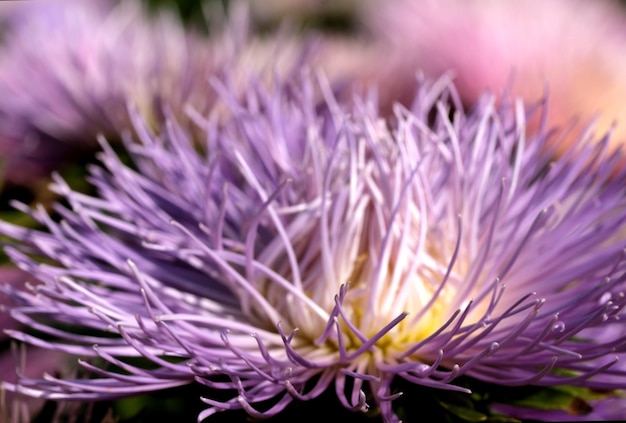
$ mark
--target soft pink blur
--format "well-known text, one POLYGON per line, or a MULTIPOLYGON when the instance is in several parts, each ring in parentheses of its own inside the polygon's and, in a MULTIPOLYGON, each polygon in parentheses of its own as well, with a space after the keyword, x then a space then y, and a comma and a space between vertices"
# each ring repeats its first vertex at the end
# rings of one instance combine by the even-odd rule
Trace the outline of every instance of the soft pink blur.
POLYGON ((518 0, 514 1, 482 0, 391 0, 384 2, 370 2, 363 15, 375 38, 384 45, 386 56, 376 77, 384 101, 406 100, 419 69, 432 78, 450 70, 465 103, 472 104, 485 89, 499 95, 511 80, 511 93, 531 103, 549 93, 549 123, 553 126, 566 127, 576 118, 580 128, 596 118, 596 135, 601 136, 617 121, 613 139, 616 146, 626 140, 626 56, 626 15, 622 7, 612 1, 556 0, 518 0))

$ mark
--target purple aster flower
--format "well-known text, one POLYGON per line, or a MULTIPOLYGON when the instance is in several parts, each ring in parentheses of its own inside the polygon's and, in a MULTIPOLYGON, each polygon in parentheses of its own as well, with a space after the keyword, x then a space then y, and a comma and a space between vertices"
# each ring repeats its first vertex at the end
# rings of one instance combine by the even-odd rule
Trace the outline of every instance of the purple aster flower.
POLYGON ((214 85, 232 114, 229 120, 193 116, 206 135, 199 149, 185 129, 169 119, 166 132, 154 136, 136 111, 131 111, 137 141, 127 136, 124 143, 135 165, 129 166, 103 141, 102 167, 92 167, 90 180, 100 194, 94 197, 76 192, 58 177, 51 188, 66 198, 53 215, 17 204, 48 229, 38 231, 1 222, 0 232, 16 241, 5 249, 15 263, 43 282, 28 293, 7 289, 15 303, 10 315, 36 332, 7 331, 11 337, 39 347, 76 354, 90 378, 22 378, 16 383, 4 383, 5 389, 52 399, 109 399, 193 383, 210 387, 200 421, 221 410, 243 409, 254 417, 274 416, 295 400, 310 400, 333 386, 340 403, 355 412, 378 406, 385 422, 398 421, 392 402, 400 395, 391 384, 397 377, 426 388, 469 392, 456 382, 462 375, 505 386, 570 384, 602 389, 622 388, 625 372, 616 363, 626 349, 626 334, 621 330, 626 279, 626 223, 625 172, 618 167, 619 153, 607 153, 608 135, 594 143, 592 134, 580 139, 563 158, 551 162, 547 142, 554 134, 544 128, 534 135, 525 132, 526 111, 516 101, 495 107, 495 98, 485 97, 471 110, 465 112, 450 81, 422 82, 411 110, 397 106, 393 122, 380 119, 372 97, 357 97, 351 105, 337 104, 326 83, 304 78, 267 87, 252 82, 241 101, 226 83, 214 85))

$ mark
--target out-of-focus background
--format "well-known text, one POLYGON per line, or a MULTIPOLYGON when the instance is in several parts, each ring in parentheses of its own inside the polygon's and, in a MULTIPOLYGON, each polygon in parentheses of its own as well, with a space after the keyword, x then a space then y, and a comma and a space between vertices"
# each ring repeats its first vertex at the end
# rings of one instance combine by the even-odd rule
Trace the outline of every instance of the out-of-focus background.
MULTIPOLYGON (((0 217, 9 220, 23 219, 11 210, 9 199, 47 206, 56 198, 46 190, 52 171, 60 172, 74 188, 86 187, 84 165, 94 161, 97 134, 104 134, 112 144, 131 126, 126 115, 126 102, 131 101, 157 130, 165 110, 178 119, 185 120, 190 106, 201 113, 211 109, 215 95, 207 81, 211 78, 277 67, 286 72, 303 62, 322 71, 342 95, 375 86, 383 113, 391 113, 395 103, 410 103, 419 73, 434 78, 448 72, 454 79, 463 103, 469 107, 486 91, 523 99, 529 107, 548 99, 547 125, 562 130, 557 151, 565 151, 568 141, 588 131, 590 140, 612 130, 611 145, 620 149, 626 137, 626 2, 569 0, 251 0, 247 2, 228 0, 88 0, 34 0, 0 2, 0 154, 1 166, 0 217)), ((201 389, 190 387, 106 403, 69 405, 33 400, 24 403, 34 422, 63 421, 125 422, 136 421, 194 421, 200 408, 201 389)), ((337 404, 332 393, 317 400, 295 405, 273 421, 292 421, 304 415, 352 421, 375 421, 375 416, 352 414, 337 404)), ((28 350, 29 366, 21 369, 28 375, 68 372, 67 359, 28 350)), ((10 380, 19 352, 11 351, 9 340, 1 340, 0 375, 10 380)), ((28 279, 4 260, 0 272, 4 281, 19 285, 28 279)), ((212 422, 253 421, 242 412, 214 416, 212 422)), ((0 422, 9 421, 11 396, 2 394, 5 402, 0 402, 0 422)), ((475 416, 455 410, 448 412, 449 421, 471 421, 475 416)), ((422 416, 443 407, 444 400, 424 402, 422 416)), ((531 119, 530 132, 542 122, 531 119)), ((1 320, 3 329, 13 323, 1 320)), ((400 407, 414 406, 400 401, 400 407)))

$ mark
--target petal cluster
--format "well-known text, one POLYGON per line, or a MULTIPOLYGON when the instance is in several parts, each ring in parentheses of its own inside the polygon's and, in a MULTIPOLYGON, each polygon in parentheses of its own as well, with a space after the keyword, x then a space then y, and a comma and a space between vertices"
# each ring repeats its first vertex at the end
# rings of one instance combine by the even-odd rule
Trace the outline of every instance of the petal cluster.
POLYGON ((531 112, 520 103, 484 97, 470 110, 464 110, 450 80, 422 81, 411 108, 396 107, 393 119, 380 118, 374 96, 356 96, 352 103, 338 104, 326 80, 305 75, 270 86, 251 79, 242 98, 226 82, 213 84, 229 114, 191 114, 203 137, 169 119, 164 132, 154 135, 135 109, 129 110, 136 136, 126 136, 125 146, 131 165, 102 139, 101 166, 91 167, 89 180, 98 193, 93 196, 74 191, 59 177, 51 188, 66 199, 52 213, 15 204, 45 227, 38 231, 0 222, 0 232, 14 241, 5 249, 15 263, 42 282, 27 293, 6 288, 15 303, 10 315, 33 331, 8 331, 12 337, 37 346, 84 356, 80 364, 92 377, 67 380, 49 376, 3 384, 6 389, 54 399, 107 399, 192 383, 207 385, 206 410, 199 415, 200 421, 220 410, 243 409, 257 418, 277 414, 294 400, 312 399, 333 386, 342 405, 359 412, 376 405, 386 422, 395 422, 393 379, 398 377, 428 388, 468 391, 454 382, 463 375, 506 386, 576 384, 604 390, 621 387, 624 373, 616 362, 626 349, 626 337, 620 321, 624 306, 626 223, 625 173, 618 167, 620 152, 608 153, 608 135, 596 141, 591 131, 556 161, 551 159, 556 135, 544 128, 529 135, 524 125, 531 112))

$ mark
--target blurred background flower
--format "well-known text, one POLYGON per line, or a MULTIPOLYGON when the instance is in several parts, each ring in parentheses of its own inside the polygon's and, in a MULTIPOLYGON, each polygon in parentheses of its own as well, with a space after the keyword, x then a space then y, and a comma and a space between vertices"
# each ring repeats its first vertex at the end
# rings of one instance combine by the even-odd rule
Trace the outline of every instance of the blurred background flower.
POLYGON ((125 104, 130 100, 139 107, 144 117, 155 124, 161 120, 162 108, 166 103, 181 119, 183 107, 188 104, 202 111, 211 100, 210 92, 203 88, 210 73, 219 71, 228 62, 228 45, 210 46, 200 36, 184 29, 173 15, 162 13, 149 18, 139 2, 52 0, 48 1, 20 2, 4 14, 4 34, 0 54, 0 127, 1 153, 5 158, 5 176, 8 182, 25 183, 46 175, 65 158, 75 159, 76 155, 94 147, 96 133, 113 134, 129 127, 125 104))
POLYGON ((614 146, 621 145, 626 139, 626 104, 623 100, 626 95, 626 15, 621 4, 613 1, 555 0, 548 1, 538 0, 503 1, 495 0, 391 0, 383 2, 370 1, 361 13, 374 38, 385 46, 385 61, 379 65, 377 80, 383 100, 387 105, 396 100, 409 101, 417 70, 433 77, 449 71, 453 72, 460 96, 466 104, 472 104, 486 90, 499 94, 506 90, 530 104, 549 94, 550 109, 548 115, 548 126, 567 127, 576 121, 578 125, 569 137, 569 141, 575 140, 584 126, 595 118, 597 134, 601 134, 617 123, 612 140, 614 146))

